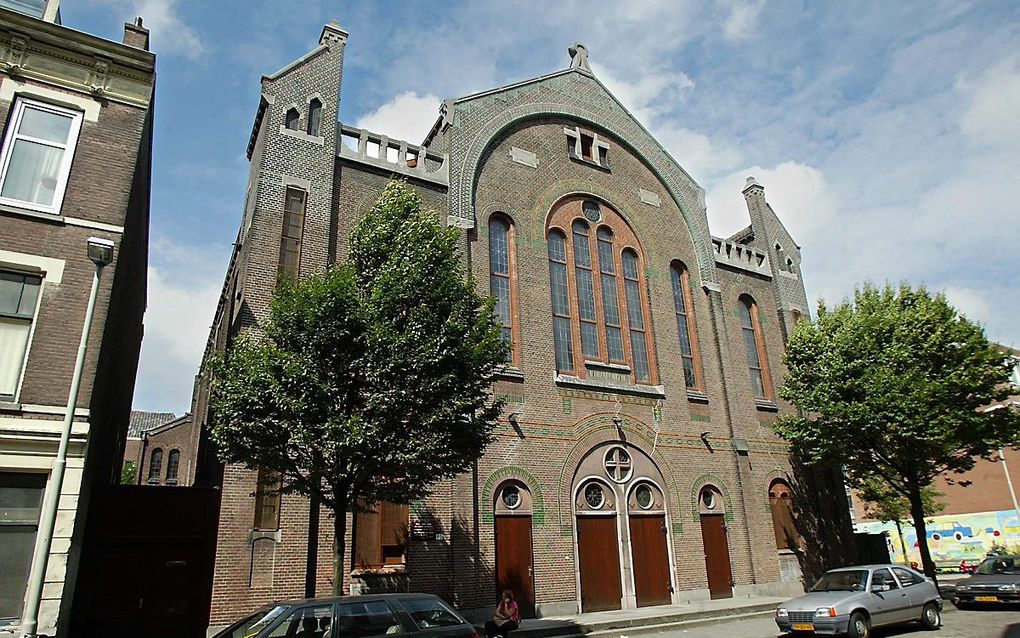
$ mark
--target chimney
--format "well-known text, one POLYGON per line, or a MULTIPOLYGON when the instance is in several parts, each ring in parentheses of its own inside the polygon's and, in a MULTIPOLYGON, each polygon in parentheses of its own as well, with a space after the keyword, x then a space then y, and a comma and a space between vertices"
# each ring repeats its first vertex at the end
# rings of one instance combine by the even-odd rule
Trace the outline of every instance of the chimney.
POLYGON ((142 16, 136 17, 134 24, 125 22, 124 29, 124 33, 123 44, 147 51, 149 50, 149 30, 143 26, 142 16))

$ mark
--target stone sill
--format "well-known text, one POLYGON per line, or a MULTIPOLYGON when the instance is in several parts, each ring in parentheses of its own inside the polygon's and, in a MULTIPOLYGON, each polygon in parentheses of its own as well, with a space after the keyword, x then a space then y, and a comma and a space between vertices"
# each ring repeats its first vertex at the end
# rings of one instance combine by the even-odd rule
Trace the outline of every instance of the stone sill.
POLYGON ((695 390, 687 390, 687 398, 689 402, 702 403, 709 404, 709 398, 707 394, 701 391, 695 390))
POLYGON ((314 136, 310 135, 304 131, 287 128, 285 125, 280 125, 280 134, 290 137, 310 142, 322 146, 324 145, 324 138, 321 136, 314 136))
POLYGON ((598 361, 585 360, 584 364, 586 369, 595 369, 618 373, 630 375, 631 369, 629 366, 621 364, 609 363, 598 361))
POLYGON ((755 399, 755 406, 757 410, 761 411, 774 412, 778 412, 779 408, 777 404, 770 400, 762 399, 755 399))
POLYGON ((611 173, 611 169, 609 165, 601 165, 598 161, 585 159, 571 153, 568 157, 573 161, 594 168, 601 170, 607 173, 611 173))
POLYGON ((282 535, 281 530, 264 530, 251 528, 248 533, 248 545, 252 545, 254 541, 258 540, 269 539, 275 541, 276 543, 280 543, 282 539, 282 535))
POLYGON ((666 393, 663 385, 649 385, 645 386, 632 384, 619 384, 601 380, 584 379, 574 376, 559 374, 555 374, 554 379, 556 385, 561 386, 593 391, 625 394, 660 399, 665 399, 666 393))
POLYGON ((523 382, 525 379, 525 375, 519 368, 512 366, 502 366, 496 370, 495 376, 499 379, 503 380, 523 382))
POLYGON ((0 399, 0 411, 20 412, 22 409, 20 403, 4 399, 0 399))

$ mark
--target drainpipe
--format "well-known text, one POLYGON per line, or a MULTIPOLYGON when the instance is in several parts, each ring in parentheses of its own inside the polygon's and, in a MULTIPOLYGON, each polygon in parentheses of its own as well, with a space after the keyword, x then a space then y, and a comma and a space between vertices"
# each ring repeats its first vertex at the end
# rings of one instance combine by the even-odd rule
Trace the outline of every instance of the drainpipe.
POLYGON ((59 502, 66 465, 67 453, 81 381, 87 345, 97 299, 102 268, 111 262, 113 257, 113 241, 92 237, 87 242, 89 258, 95 263, 95 269, 68 397, 57 455, 53 463, 50 482, 44 498, 39 527, 40 536, 37 540, 22 622, 23 638, 37 638, 39 612, 59 502))

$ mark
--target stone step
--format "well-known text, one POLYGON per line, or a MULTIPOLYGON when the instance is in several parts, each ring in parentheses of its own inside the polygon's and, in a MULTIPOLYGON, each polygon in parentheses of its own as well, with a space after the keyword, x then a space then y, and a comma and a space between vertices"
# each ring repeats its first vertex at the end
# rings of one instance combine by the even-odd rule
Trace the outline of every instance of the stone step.
MULTIPOLYGON (((767 602, 677 612, 676 607, 664 608, 662 615, 635 616, 622 614, 617 618, 600 619, 596 621, 551 618, 524 621, 522 627, 510 633, 510 638, 608 638, 622 634, 628 636, 656 633, 707 623, 773 614, 777 603, 767 602)), ((481 626, 478 636, 484 636, 481 626)))

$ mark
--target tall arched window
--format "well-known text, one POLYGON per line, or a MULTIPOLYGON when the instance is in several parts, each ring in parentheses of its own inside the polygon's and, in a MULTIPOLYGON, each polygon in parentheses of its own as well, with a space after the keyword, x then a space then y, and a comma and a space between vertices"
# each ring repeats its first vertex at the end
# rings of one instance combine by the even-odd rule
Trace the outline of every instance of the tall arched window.
POLYGON ((312 136, 319 136, 322 102, 317 98, 313 98, 309 103, 309 109, 306 133, 312 136))
POLYGON ((738 311, 741 322, 741 330, 745 347, 752 389, 756 398, 771 399, 771 383, 769 378, 767 361, 757 306, 753 299, 744 294, 738 304, 738 311))
POLYGON ((147 482, 151 484, 158 484, 160 481, 160 475, 162 470, 163 450, 160 448, 156 448, 152 450, 150 457, 150 462, 148 471, 147 482))
POLYGON ((551 293, 551 303, 553 319, 554 346, 557 371, 570 373, 574 372, 571 326, 571 312, 568 285, 566 244, 565 236, 561 231, 553 230, 548 234, 548 250, 550 269, 551 293))
POLYGON ((167 485, 177 484, 180 458, 180 450, 174 449, 168 453, 166 479, 165 481, 167 485))
POLYGON ((690 286, 690 273, 682 262, 674 262, 671 266, 671 275, 674 306, 679 337, 681 354, 686 388, 701 390, 704 386, 698 348, 696 327, 693 314, 693 301, 690 286))
POLYGON ((550 215, 548 236, 557 369, 587 379, 589 369, 601 367, 600 375, 628 375, 634 383, 656 383, 650 331, 646 318, 648 300, 640 247, 635 234, 621 215, 607 205, 579 197, 568 197, 557 204, 550 215), (565 242, 568 233, 572 241, 565 242))
POLYGON ((490 276, 490 293, 496 300, 495 315, 501 326, 503 339, 512 347, 507 356, 507 363, 519 366, 519 327, 517 323, 516 300, 515 245, 514 227, 507 217, 497 213, 489 219, 489 254, 490 276))
POLYGON ((780 478, 771 483, 769 490, 769 500, 777 549, 789 549, 796 548, 799 544, 799 535, 794 524, 792 493, 789 485, 780 478))

